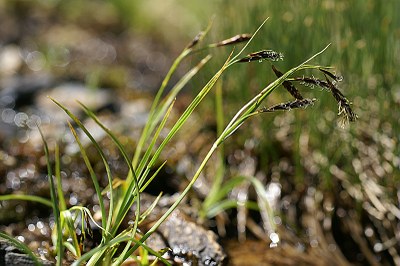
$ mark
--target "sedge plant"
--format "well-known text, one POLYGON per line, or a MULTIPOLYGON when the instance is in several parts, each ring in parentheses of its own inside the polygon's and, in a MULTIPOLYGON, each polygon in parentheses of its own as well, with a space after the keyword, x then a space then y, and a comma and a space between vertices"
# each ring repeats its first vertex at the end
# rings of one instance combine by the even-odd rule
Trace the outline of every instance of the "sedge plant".
MULTIPOLYGON (((72 120, 76 126, 69 124, 70 129, 80 149, 81 155, 88 169, 100 205, 101 221, 97 223, 87 208, 80 206, 74 206, 68 209, 65 203, 61 186, 62 181, 59 172, 58 149, 56 149, 55 172, 55 185, 46 142, 45 149, 48 160, 48 174, 51 190, 51 201, 40 199, 41 202, 52 206, 56 224, 53 236, 58 265, 62 264, 64 248, 68 249, 74 256, 73 266, 85 263, 89 265, 120 265, 129 258, 134 258, 139 264, 148 264, 147 255, 151 254, 166 265, 171 263, 162 256, 167 250, 156 251, 146 245, 146 241, 178 206, 191 189, 212 156, 230 136, 234 133, 249 119, 257 115, 275 111, 302 108, 312 104, 314 100, 301 97, 293 83, 297 82, 314 83, 330 91, 339 104, 339 113, 348 121, 353 121, 356 117, 352 111, 348 101, 338 89, 336 83, 339 79, 323 66, 308 64, 311 60, 324 52, 328 46, 294 68, 282 73, 273 66, 273 70, 277 78, 261 90, 239 109, 226 126, 220 128, 218 136, 214 142, 190 181, 178 198, 147 232, 141 233, 139 226, 156 205, 157 199, 147 210, 142 210, 140 198, 143 191, 155 178, 166 162, 154 170, 162 151, 166 149, 171 140, 182 128, 191 115, 215 85, 223 73, 230 68, 240 64, 268 61, 273 62, 283 59, 283 54, 270 50, 264 50, 243 55, 245 50, 267 20, 265 20, 253 35, 240 34, 226 40, 198 48, 211 27, 211 23, 186 47, 173 63, 152 103, 147 120, 132 157, 128 153, 115 134, 103 124, 91 110, 82 103, 80 104, 83 110, 111 139, 119 150, 129 169, 126 179, 118 182, 114 178, 106 157, 101 147, 79 119, 58 101, 52 99, 72 120), (174 123, 169 132, 160 142, 161 132, 164 128, 172 110, 176 97, 181 90, 202 68, 212 57, 207 55, 181 78, 164 97, 165 89, 175 71, 183 60, 194 53, 216 47, 235 44, 241 42, 247 42, 239 52, 233 51, 222 66, 204 86, 174 123), (98 178, 89 159, 85 148, 82 144, 76 128, 78 128, 88 137, 99 154, 107 174, 108 185, 103 191, 98 182, 98 178), (80 241, 75 237, 75 227, 80 223, 83 232, 88 230, 90 219, 101 231, 101 244, 84 253, 80 241), (267 97, 282 84, 295 97, 294 101, 279 104, 269 107, 262 106, 267 97), (303 70, 320 72, 324 79, 299 79, 294 75, 303 70), (134 220, 127 228, 122 228, 122 222, 135 204, 134 220), (103 192, 107 192, 109 200, 105 197, 103 192)), ((216 198, 207 200, 212 207, 222 194, 218 192, 222 185, 221 177, 213 190, 216 198)), ((263 195, 262 185, 253 179, 251 179, 258 192, 263 195)), ((0 197, 1 200, 13 198, 9 195, 0 197)), ((24 198, 28 200, 40 201, 35 198, 24 198)))

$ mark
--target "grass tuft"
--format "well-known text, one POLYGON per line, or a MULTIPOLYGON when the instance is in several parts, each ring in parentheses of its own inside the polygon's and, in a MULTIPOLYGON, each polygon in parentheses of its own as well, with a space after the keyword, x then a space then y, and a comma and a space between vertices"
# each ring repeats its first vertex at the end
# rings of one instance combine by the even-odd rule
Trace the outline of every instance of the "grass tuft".
MULTIPOLYGON (((305 108, 315 102, 316 99, 303 98, 292 82, 301 80, 291 77, 303 70, 324 72, 325 80, 322 86, 326 86, 338 102, 340 114, 344 116, 350 121, 354 121, 356 116, 352 111, 348 101, 333 83, 339 81, 338 77, 319 65, 307 65, 311 61, 323 53, 329 45, 302 63, 283 73, 271 66, 277 78, 253 96, 237 111, 225 126, 222 104, 222 85, 216 85, 226 71, 234 65, 244 63, 283 60, 283 54, 270 50, 263 50, 251 53, 243 57, 242 54, 268 19, 266 19, 254 34, 240 34, 226 40, 202 47, 196 48, 204 39, 211 27, 211 22, 204 31, 200 32, 175 60, 156 95, 150 110, 148 119, 133 155, 130 155, 112 130, 106 127, 88 107, 79 102, 84 113, 104 131, 118 149, 129 169, 126 179, 117 181, 119 185, 115 185, 116 179, 111 172, 107 158, 99 144, 80 120, 66 107, 54 99, 50 99, 63 110, 91 141, 100 156, 107 174, 108 182, 106 189, 110 198, 104 197, 94 169, 73 125, 68 123, 71 131, 79 147, 83 159, 87 167, 100 204, 101 214, 101 225, 97 224, 88 209, 82 206, 73 206, 68 209, 62 193, 60 169, 59 151, 56 145, 55 163, 57 186, 54 184, 52 167, 47 144, 42 134, 46 154, 51 196, 51 204, 55 218, 56 229, 53 233, 54 243, 57 254, 57 264, 61 265, 65 247, 73 254, 75 260, 71 265, 79 265, 86 262, 87 265, 120 265, 130 259, 148 264, 148 254, 155 255, 160 262, 170 265, 169 261, 162 257, 163 252, 154 251, 146 245, 146 241, 178 206, 187 195, 214 154, 223 146, 224 142, 246 122, 256 115, 263 113, 300 108, 305 108), (166 149, 175 135, 180 131, 191 115, 215 86, 217 87, 217 105, 218 133, 217 137, 200 164, 197 170, 177 199, 153 224, 146 233, 139 232, 139 224, 143 222, 155 207, 161 195, 154 202, 146 211, 141 210, 141 193, 155 178, 166 162, 154 169, 162 151, 166 149), (212 58, 207 55, 174 85, 164 97, 164 91, 173 74, 184 59, 195 52, 246 41, 247 42, 239 52, 232 51, 224 63, 214 75, 203 87, 171 127, 167 135, 161 139, 161 132, 165 127, 178 94, 204 66, 212 58), (81 231, 90 233, 90 219, 101 231, 101 243, 87 252, 75 232, 77 224, 81 224, 81 231), (282 84, 296 100, 274 105, 268 108, 260 108, 264 101, 282 84), (135 203, 134 220, 126 229, 121 226, 135 203), (151 170, 156 170, 154 174, 150 175, 151 170), (157 148, 156 143, 160 143, 157 148)), ((260 181, 254 177, 241 176, 224 183, 223 149, 219 154, 220 166, 218 178, 202 207, 203 217, 212 217, 225 210, 234 207, 238 208, 240 204, 226 198, 229 191, 244 183, 253 185, 258 195, 257 203, 247 201, 243 206, 259 210, 263 220, 264 228, 272 243, 277 244, 279 240, 273 219, 273 211, 269 204, 265 189, 260 181)), ((311 80, 317 81, 309 77, 301 79, 302 83, 311 80)))

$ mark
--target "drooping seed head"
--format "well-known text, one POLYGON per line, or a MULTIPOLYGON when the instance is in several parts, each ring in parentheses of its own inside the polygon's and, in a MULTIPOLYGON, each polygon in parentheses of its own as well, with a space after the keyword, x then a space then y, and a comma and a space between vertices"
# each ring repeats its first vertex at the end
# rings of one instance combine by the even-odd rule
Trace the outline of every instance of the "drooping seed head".
POLYGON ((329 80, 328 75, 324 73, 326 81, 328 84, 331 92, 338 104, 338 115, 341 116, 340 125, 341 127, 345 127, 349 122, 353 122, 357 120, 358 116, 354 113, 350 106, 350 102, 348 100, 334 84, 329 80))
MULTIPOLYGON (((300 100, 304 99, 302 95, 300 93, 290 81, 284 81, 282 84, 284 87, 295 99, 300 100)), ((284 74, 278 70, 276 68, 273 64, 272 67, 272 68, 275 74, 278 78, 282 76, 284 74)))
POLYGON ((262 108, 257 112, 271 112, 275 111, 282 110, 290 111, 291 109, 302 108, 306 108, 314 103, 316 100, 315 98, 311 99, 307 98, 305 98, 300 100, 296 99, 296 100, 284 103, 277 104, 267 108, 267 107, 262 108))
POLYGON ((262 61, 267 59, 273 61, 283 60, 283 54, 272 50, 263 50, 249 54, 243 58, 238 61, 239 62, 245 62, 258 61, 262 61))
POLYGON ((205 32, 204 31, 200 31, 202 32, 199 32, 189 44, 187 47, 187 49, 193 48, 194 46, 198 44, 198 43, 204 36, 205 32))
POLYGON ((297 81, 301 83, 300 84, 308 87, 310 86, 313 88, 315 86, 322 88, 322 89, 330 91, 330 87, 328 83, 324 80, 319 79, 314 77, 308 77, 305 76, 301 77, 297 77, 293 78, 293 81, 297 81))
POLYGON ((252 35, 250 34, 239 34, 230 38, 219 42, 214 45, 218 47, 221 46, 223 46, 236 44, 238 43, 247 41, 251 39, 252 35))
POLYGON ((330 77, 334 80, 338 82, 341 82, 343 80, 343 76, 339 76, 325 69, 321 68, 319 68, 319 70, 330 77))

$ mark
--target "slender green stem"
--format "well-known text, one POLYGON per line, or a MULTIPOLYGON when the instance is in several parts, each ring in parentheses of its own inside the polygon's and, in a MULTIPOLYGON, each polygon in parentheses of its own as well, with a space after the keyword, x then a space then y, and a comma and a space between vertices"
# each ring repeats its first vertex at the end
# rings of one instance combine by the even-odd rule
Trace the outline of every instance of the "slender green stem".
MULTIPOLYGON (((209 54, 208 56, 204 57, 200 62, 181 78, 171 90, 157 109, 152 117, 151 125, 148 131, 152 133, 156 127, 159 122, 166 113, 168 109, 175 100, 177 95, 182 89, 203 66, 212 58, 209 54)), ((141 181, 142 177, 147 177, 142 175, 144 168, 148 161, 150 154, 153 150, 154 144, 157 139, 159 135, 159 132, 157 132, 153 135, 153 139, 151 143, 148 147, 139 164, 136 169, 139 177, 140 175, 139 181, 141 181)), ((149 135, 147 138, 150 138, 150 133, 149 135)))
MULTIPOLYGON (((225 170, 224 155, 224 148, 222 144, 220 148, 217 152, 218 156, 218 160, 217 164, 218 166, 216 174, 211 187, 210 191, 206 197, 202 205, 201 215, 203 219, 207 214, 208 209, 215 201, 217 195, 221 187, 224 177, 225 170)), ((217 135, 219 135, 223 132, 224 126, 223 98, 222 82, 218 82, 216 85, 215 102, 215 106, 217 122, 217 135)))
POLYGON ((56 265, 62 265, 62 259, 64 250, 62 242, 63 242, 62 236, 63 238, 62 230, 60 222, 60 212, 58 204, 59 204, 57 199, 55 186, 53 178, 52 168, 50 160, 50 156, 49 152, 48 145, 40 128, 38 127, 39 132, 41 136, 42 140, 44 144, 44 148, 46 159, 47 164, 48 178, 50 186, 50 193, 52 205, 53 213, 57 230, 57 241, 56 245, 57 255, 57 260, 56 265))
POLYGON ((269 17, 267 17, 261 24, 257 29, 252 36, 244 46, 239 52, 239 53, 234 56, 231 60, 228 66, 235 64, 238 60, 237 58, 241 55, 248 46, 250 44, 257 34, 268 20, 269 20, 269 17))
POLYGON ((106 215, 106 210, 104 205, 104 201, 103 197, 101 193, 101 189, 97 179, 97 176, 90 162, 85 149, 84 148, 75 130, 69 122, 68 123, 69 127, 80 149, 81 154, 87 168, 90 174, 92 180, 93 186, 94 184, 96 194, 98 198, 99 204, 101 211, 102 215, 101 220, 102 218, 102 226, 106 231, 108 230, 107 226, 106 215))
MULTIPOLYGON (((172 65, 164 79, 152 103, 149 113, 149 117, 138 142, 132 162, 132 164, 135 169, 138 165, 139 161, 139 157, 142 151, 144 145, 149 136, 154 129, 156 124, 158 120, 154 118, 157 113, 157 109, 163 93, 171 77, 184 58, 193 53, 194 51, 194 45, 202 41, 211 28, 213 21, 213 17, 208 24, 206 29, 199 34, 196 38, 198 37, 195 43, 192 42, 189 46, 185 48, 182 52, 174 61, 172 65)), ((206 64, 204 63, 210 59, 207 56, 200 64, 206 64)), ((128 181, 132 178, 130 173, 127 178, 128 181)), ((197 72, 200 67, 195 67, 197 72)), ((169 104, 164 105, 168 106, 169 104)))
MULTIPOLYGON (((140 155, 142 151, 144 145, 150 133, 149 130, 151 126, 153 119, 152 119, 155 114, 156 109, 163 93, 172 75, 185 57, 189 55, 192 49, 185 49, 175 60, 172 65, 164 79, 161 86, 156 95, 149 112, 149 117, 138 142, 132 162, 133 167, 136 168, 138 164, 140 155)), ((129 173, 127 179, 128 180, 132 178, 132 173, 129 173)))
POLYGON ((55 175, 57 182, 56 184, 58 197, 59 201, 59 207, 61 211, 66 210, 66 204, 62 188, 61 174, 60 161, 60 156, 59 147, 56 143, 55 148, 55 175))

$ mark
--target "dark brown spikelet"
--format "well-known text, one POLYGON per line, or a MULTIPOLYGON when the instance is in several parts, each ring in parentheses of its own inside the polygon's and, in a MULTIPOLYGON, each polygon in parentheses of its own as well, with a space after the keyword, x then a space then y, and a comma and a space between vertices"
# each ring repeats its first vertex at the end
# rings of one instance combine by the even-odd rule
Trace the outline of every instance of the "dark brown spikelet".
POLYGON ((204 35, 204 31, 202 31, 198 33, 187 47, 187 49, 193 48, 203 37, 204 35))
POLYGON ((306 98, 304 99, 291 101, 289 102, 277 104, 268 108, 265 107, 259 110, 258 112, 271 112, 281 110, 286 110, 288 111, 292 109, 301 108, 307 108, 308 106, 313 104, 316 100, 314 97, 314 99, 310 99, 306 98))
POLYGON ((283 54, 276 52, 272 50, 263 50, 256 52, 252 53, 241 59, 237 62, 243 62, 260 61, 260 62, 266 59, 268 59, 272 61, 276 61, 284 59, 283 58, 283 54))
POLYGON ((350 106, 350 102, 347 99, 333 83, 329 80, 328 75, 324 73, 326 80, 326 82, 329 84, 330 90, 333 96, 337 102, 338 104, 338 115, 342 117, 340 123, 341 127, 345 127, 349 122, 354 122, 358 117, 353 111, 350 106))
MULTIPOLYGON (((304 99, 300 93, 290 81, 284 81, 282 84, 284 87, 295 99, 300 100, 304 99)), ((278 78, 282 76, 283 74, 283 73, 276 69, 274 65, 272 65, 272 68, 275 74, 278 78)))
POLYGON ((230 45, 246 41, 250 40, 252 36, 251 34, 239 34, 227 39, 222 41, 215 44, 215 46, 223 46, 230 45))
POLYGON ((300 84, 308 87, 309 86, 314 87, 312 86, 316 86, 326 90, 329 90, 330 92, 330 87, 328 83, 324 80, 321 80, 314 77, 308 77, 302 76, 304 77, 297 77, 292 80, 300 82, 300 84))
POLYGON ((343 79, 343 77, 342 76, 338 76, 330 72, 325 69, 321 68, 318 69, 325 74, 330 77, 334 80, 338 82, 342 81, 343 79))

